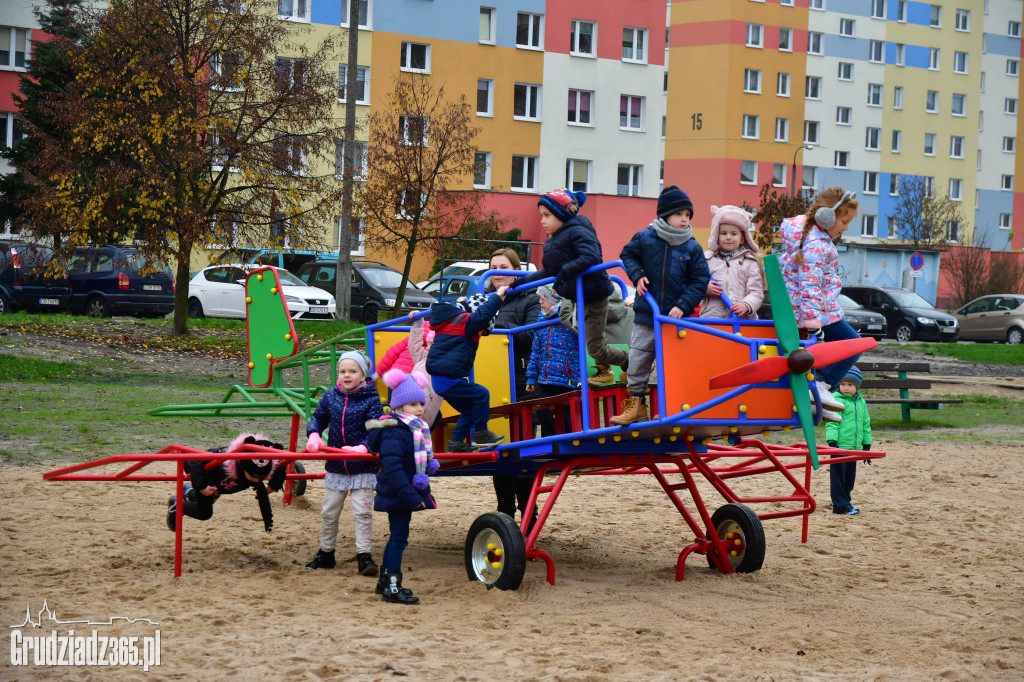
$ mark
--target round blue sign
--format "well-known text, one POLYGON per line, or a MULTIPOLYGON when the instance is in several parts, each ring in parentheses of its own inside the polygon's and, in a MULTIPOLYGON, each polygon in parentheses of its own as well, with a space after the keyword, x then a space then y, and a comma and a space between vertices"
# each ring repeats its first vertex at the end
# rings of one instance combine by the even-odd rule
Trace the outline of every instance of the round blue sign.
POLYGON ((916 252, 911 255, 910 261, 910 265, 913 270, 922 270, 924 263, 924 259, 922 253, 916 252))

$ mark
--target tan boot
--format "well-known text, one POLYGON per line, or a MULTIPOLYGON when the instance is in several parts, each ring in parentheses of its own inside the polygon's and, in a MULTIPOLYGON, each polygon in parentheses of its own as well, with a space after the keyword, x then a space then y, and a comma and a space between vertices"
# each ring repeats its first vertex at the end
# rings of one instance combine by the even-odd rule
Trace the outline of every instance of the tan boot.
POLYGON ((597 373, 588 379, 588 384, 593 388, 601 388, 615 383, 615 377, 609 366, 601 365, 596 365, 597 373))
POLYGON ((619 415, 610 419, 610 423, 618 425, 626 425, 648 419, 648 412, 646 403, 636 396, 630 396, 623 401, 619 415))

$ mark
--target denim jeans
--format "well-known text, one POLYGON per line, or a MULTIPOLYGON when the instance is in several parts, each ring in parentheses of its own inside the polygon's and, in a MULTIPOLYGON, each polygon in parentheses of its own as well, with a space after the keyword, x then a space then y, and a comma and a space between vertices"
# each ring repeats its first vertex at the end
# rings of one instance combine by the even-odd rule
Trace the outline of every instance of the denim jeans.
POLYGON ((452 437, 453 442, 464 441, 469 433, 470 429, 474 431, 486 429, 490 415, 490 400, 488 388, 462 379, 446 390, 438 394, 459 412, 459 417, 455 426, 452 437))
POLYGON ((412 512, 407 510, 393 510, 388 513, 390 535, 383 554, 382 563, 384 568, 390 573, 400 573, 404 549, 408 546, 408 541, 412 512))
MULTIPOLYGON (((817 379, 828 385, 830 390, 834 390, 848 371, 860 357, 859 354, 825 367, 817 371, 817 379)), ((826 342, 862 338, 845 320, 840 320, 822 328, 826 342)))

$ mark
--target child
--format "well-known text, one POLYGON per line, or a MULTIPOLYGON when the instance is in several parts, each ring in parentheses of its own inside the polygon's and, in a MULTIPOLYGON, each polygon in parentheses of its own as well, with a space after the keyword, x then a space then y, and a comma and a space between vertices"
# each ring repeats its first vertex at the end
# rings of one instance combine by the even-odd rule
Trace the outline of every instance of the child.
MULTIPOLYGON (((436 335, 425 320, 421 319, 414 322, 408 337, 408 348, 410 356, 414 364, 412 371, 428 376, 426 369, 426 363, 431 345, 436 335)), ((425 410, 422 419, 433 428, 440 412, 443 400, 434 391, 429 382, 424 388, 426 396, 425 410)), ((411 318, 415 313, 410 313, 411 318)))
POLYGON ((710 279, 710 272, 703 251, 693 238, 690 223, 694 208, 687 194, 674 185, 663 190, 658 200, 656 220, 648 227, 638 232, 623 249, 620 256, 626 271, 636 287, 634 327, 630 341, 628 378, 627 385, 631 395, 623 402, 619 415, 609 421, 614 424, 625 425, 649 419, 645 395, 655 355, 655 343, 653 311, 644 294, 648 293, 657 301, 661 314, 677 319, 691 315, 704 296, 710 279))
MULTIPOLYGON (((205 521, 212 517, 214 504, 221 494, 233 494, 254 487, 266 531, 271 532, 273 520, 267 491, 278 492, 283 486, 287 472, 287 463, 281 460, 259 459, 228 459, 208 469, 205 465, 216 460, 212 458, 205 460, 190 460, 185 463, 191 482, 184 485, 184 514, 192 518, 205 521), (263 481, 267 481, 266 488, 263 481)), ((283 445, 270 442, 263 434, 242 433, 229 446, 209 451, 233 453, 244 445, 251 444, 283 450, 283 445)), ((176 527, 176 495, 168 499, 167 525, 173 532, 176 527)))
MULTIPOLYGON (((318 453, 323 443, 321 433, 330 426, 327 445, 334 448, 365 448, 366 420, 382 417, 384 411, 375 385, 366 379, 369 374, 370 359, 358 350, 342 353, 337 365, 338 383, 324 394, 307 426, 307 452, 318 453)), ((374 576, 378 569, 371 556, 373 488, 376 482, 376 462, 369 460, 351 461, 327 460, 326 469, 320 548, 313 560, 306 565, 307 569, 333 568, 336 563, 334 553, 337 538, 339 518, 347 496, 351 494, 355 531, 357 570, 360 575, 374 576)))
POLYGON ((481 335, 493 326, 494 318, 504 299, 508 286, 501 286, 493 296, 475 295, 454 303, 436 302, 431 309, 431 328, 435 333, 434 342, 428 354, 426 367, 434 391, 460 413, 448 447, 450 452, 464 452, 494 447, 505 439, 487 429, 490 413, 490 395, 486 387, 469 381, 481 335), (472 448, 464 441, 472 427, 472 448))
MULTIPOLYGON (((826 438, 828 445, 849 450, 871 450, 871 433, 870 418, 865 399, 859 391, 862 380, 862 372, 855 366, 850 368, 840 382, 839 391, 834 394, 835 398, 845 404, 844 417, 841 423, 831 422, 826 425, 826 438)), ((834 514, 853 515, 859 514, 859 508, 852 506, 851 497, 855 482, 857 461, 830 465, 831 495, 834 514)))
POLYGON ((744 319, 758 319, 757 311, 764 300, 764 285, 757 257, 758 249, 750 233, 751 215, 739 207, 728 205, 720 207, 711 206, 713 215, 708 249, 704 254, 708 262, 711 278, 701 310, 700 317, 728 318, 732 312, 744 319), (727 309, 720 297, 724 292, 732 302, 732 307, 727 309))
MULTIPOLYGON (((584 193, 561 189, 543 194, 538 203, 542 228, 549 235, 544 245, 542 268, 516 282, 522 284, 555 276, 554 291, 562 297, 576 302, 577 292, 576 277, 589 268, 603 262, 602 250, 594 227, 589 219, 577 214, 587 199, 584 193)), ((591 386, 598 387, 615 382, 609 366, 616 365, 626 370, 629 360, 626 351, 611 347, 605 337, 609 299, 614 288, 605 270, 583 277, 583 303, 587 350, 598 368, 598 374, 587 381, 591 386)))
POLYGON ((429 426, 422 419, 426 398, 423 388, 429 383, 427 377, 417 373, 407 375, 398 370, 391 370, 383 376, 385 382, 392 390, 393 419, 368 421, 368 445, 371 451, 379 454, 379 470, 377 474, 374 510, 388 513, 390 534, 382 560, 382 568, 376 589, 385 602, 413 605, 420 602, 410 590, 402 586, 402 557, 407 545, 412 512, 424 509, 436 509, 436 503, 430 492, 429 476, 438 470, 439 464, 433 457, 433 449, 429 426))
MULTIPOLYGON (((371 380, 376 382, 390 369, 395 368, 407 373, 414 371, 415 363, 411 353, 411 334, 391 346, 377 365, 374 372, 371 376, 371 380)), ((425 332, 429 330, 429 323, 421 322, 425 332)))
MULTIPOLYGON (((559 395, 576 389, 580 384, 580 369, 577 334, 560 323, 535 329, 532 350, 526 372, 526 392, 531 394, 529 398, 541 398, 559 395)), ((539 287, 537 291, 540 298, 541 314, 536 321, 547 319, 558 319, 560 306, 563 299, 549 287, 539 287)), ((541 436, 555 435, 555 418, 549 410, 542 410, 537 413, 540 418, 541 436)))

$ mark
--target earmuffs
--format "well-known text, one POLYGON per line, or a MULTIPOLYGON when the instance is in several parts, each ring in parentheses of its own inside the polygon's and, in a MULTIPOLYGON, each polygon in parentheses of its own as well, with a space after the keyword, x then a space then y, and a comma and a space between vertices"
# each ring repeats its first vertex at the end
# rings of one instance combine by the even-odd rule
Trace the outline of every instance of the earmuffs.
POLYGON ((823 230, 828 230, 836 223, 836 212, 844 203, 855 198, 857 193, 848 191, 844 193, 840 200, 833 207, 822 207, 816 210, 814 217, 815 223, 823 230))

